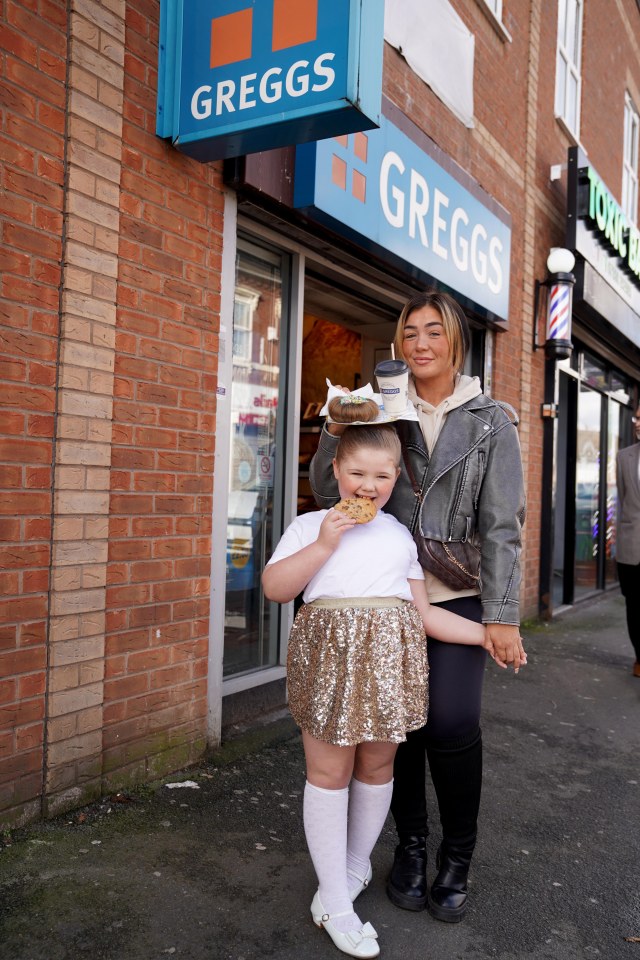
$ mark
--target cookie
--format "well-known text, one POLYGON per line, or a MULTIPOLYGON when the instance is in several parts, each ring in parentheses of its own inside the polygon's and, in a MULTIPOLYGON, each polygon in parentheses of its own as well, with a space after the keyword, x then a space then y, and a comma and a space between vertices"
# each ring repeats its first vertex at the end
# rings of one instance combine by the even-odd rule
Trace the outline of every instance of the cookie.
POLYGON ((364 497, 354 497, 343 499, 336 504, 334 509, 348 517, 355 519, 357 523, 367 523, 374 519, 377 512, 377 508, 371 499, 364 497))

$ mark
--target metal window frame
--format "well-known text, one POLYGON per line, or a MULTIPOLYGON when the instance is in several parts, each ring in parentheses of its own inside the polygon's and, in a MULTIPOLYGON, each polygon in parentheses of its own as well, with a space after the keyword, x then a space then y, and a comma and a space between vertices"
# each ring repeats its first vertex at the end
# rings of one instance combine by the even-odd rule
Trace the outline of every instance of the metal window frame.
POLYGON ((623 146, 622 209, 632 224, 637 225, 638 221, 638 174, 640 139, 640 114, 629 91, 625 91, 623 146))

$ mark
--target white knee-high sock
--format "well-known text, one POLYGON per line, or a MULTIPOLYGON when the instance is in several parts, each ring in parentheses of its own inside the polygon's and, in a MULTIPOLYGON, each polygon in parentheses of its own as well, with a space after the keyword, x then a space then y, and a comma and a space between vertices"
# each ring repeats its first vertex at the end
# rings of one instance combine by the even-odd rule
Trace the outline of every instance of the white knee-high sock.
POLYGON ((350 784, 348 820, 347 861, 348 881, 350 888, 355 888, 366 875, 369 868, 370 856, 386 820, 391 801, 393 780, 381 785, 366 784, 353 778, 350 784))
POLYGON ((349 788, 330 790, 317 787, 306 781, 303 804, 303 817, 305 834, 312 861, 318 878, 320 900, 325 911, 330 915, 335 926, 342 932, 360 928, 362 923, 354 912, 348 889, 346 867, 347 827, 349 788), (345 916, 333 919, 337 913, 345 913, 345 916))

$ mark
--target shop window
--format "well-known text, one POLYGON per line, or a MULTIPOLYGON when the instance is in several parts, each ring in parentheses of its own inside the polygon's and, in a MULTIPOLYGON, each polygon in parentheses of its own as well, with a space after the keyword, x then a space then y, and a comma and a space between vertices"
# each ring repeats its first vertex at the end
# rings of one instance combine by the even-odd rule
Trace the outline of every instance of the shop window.
POLYGON ((233 367, 230 394, 231 417, 227 530, 223 675, 227 677, 275 666, 279 663, 279 628, 273 605, 266 603, 261 587, 260 574, 274 547, 274 513, 282 452, 282 418, 284 381, 280 374, 283 361, 281 319, 283 276, 283 258, 275 252, 240 243, 237 256, 233 319, 233 367))
POLYGON ((602 396, 584 384, 580 384, 578 398, 576 448, 575 519, 575 599, 580 598, 598 587, 598 558, 600 543, 600 504, 601 420, 602 396))
POLYGON ((575 139, 579 140, 580 130, 581 61, 583 0, 559 0, 558 11, 558 29, 556 67, 555 112, 556 116, 575 139))
POLYGON ((619 374, 615 371, 611 371, 610 378, 610 390, 614 399, 624 405, 628 405, 631 401, 631 384, 628 379, 619 374))
POLYGON ((234 363, 244 364, 251 362, 253 315, 259 299, 256 295, 244 291, 238 290, 235 295, 233 325, 233 355, 234 363))
POLYGON ((640 116, 628 91, 625 95, 624 124, 623 176, 622 185, 622 207, 623 211, 631 223, 637 224, 638 204, 639 133, 640 129, 640 116))
POLYGON ((603 363, 585 351, 583 355, 582 374, 585 382, 591 387, 602 390, 608 389, 608 372, 603 363))
POLYGON ((608 405, 606 476, 606 478, 604 567, 605 585, 617 582, 616 552, 617 509, 618 503, 616 477, 616 460, 620 447, 621 414, 623 409, 620 404, 610 399, 608 405))

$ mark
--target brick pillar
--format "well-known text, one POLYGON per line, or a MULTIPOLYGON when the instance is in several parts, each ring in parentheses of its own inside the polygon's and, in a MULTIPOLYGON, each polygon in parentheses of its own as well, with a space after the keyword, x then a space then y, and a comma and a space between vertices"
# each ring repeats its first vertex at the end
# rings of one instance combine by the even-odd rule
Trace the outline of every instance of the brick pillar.
MULTIPOLYGON (((531 278, 536 276, 536 224, 537 202, 536 172, 538 80, 540 64, 540 41, 541 13, 537 4, 531 3, 530 32, 527 92, 526 138, 524 172, 524 205, 523 268, 524 287, 522 293, 521 388, 521 410, 528 411, 531 405, 532 367, 532 343, 535 306, 531 278)), ((530 416, 520 424, 520 432, 523 449, 523 461, 526 483, 529 470, 529 445, 528 440, 530 416)))
POLYGON ((532 2, 530 6, 529 62, 527 70, 526 133, 524 175, 523 247, 522 251, 523 267, 520 362, 520 404, 521 420, 519 429, 525 484, 529 500, 528 518, 523 531, 523 573, 521 603, 521 610, 537 610, 535 591, 538 581, 539 518, 537 505, 531 496, 532 484, 538 469, 535 459, 539 455, 540 441, 531 428, 539 416, 533 380, 537 370, 532 353, 533 330, 535 317, 535 293, 532 281, 536 276, 536 239, 539 228, 539 209, 544 203, 544 198, 539 192, 536 181, 536 160, 538 149, 538 106, 541 32, 542 16, 539 4, 532 2))
POLYGON ((104 670, 105 602, 114 368, 124 70, 125 0, 73 0, 69 28, 69 102, 67 120, 67 162, 61 315, 61 335, 57 409, 53 539, 45 773, 45 811, 48 816, 101 794, 104 670))

